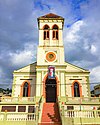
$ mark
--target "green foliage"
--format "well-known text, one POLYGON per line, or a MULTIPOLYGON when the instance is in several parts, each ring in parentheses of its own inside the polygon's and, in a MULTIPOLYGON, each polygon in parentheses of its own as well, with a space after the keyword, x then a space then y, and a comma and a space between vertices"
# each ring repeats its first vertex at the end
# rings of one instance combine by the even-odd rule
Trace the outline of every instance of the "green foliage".
POLYGON ((8 88, 6 89, 0 88, 0 93, 11 93, 12 91, 13 90, 8 88))

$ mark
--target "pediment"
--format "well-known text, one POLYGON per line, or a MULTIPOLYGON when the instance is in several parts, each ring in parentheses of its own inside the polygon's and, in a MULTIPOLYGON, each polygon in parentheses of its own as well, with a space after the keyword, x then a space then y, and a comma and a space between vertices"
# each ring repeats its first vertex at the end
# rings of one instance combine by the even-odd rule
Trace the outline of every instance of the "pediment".
POLYGON ((15 72, 36 72, 36 69, 37 63, 34 63, 30 64, 24 67, 14 71, 15 72))
POLYGON ((80 67, 77 66, 69 63, 67 61, 66 63, 67 67, 66 68, 67 72, 88 72, 89 74, 89 71, 80 67))

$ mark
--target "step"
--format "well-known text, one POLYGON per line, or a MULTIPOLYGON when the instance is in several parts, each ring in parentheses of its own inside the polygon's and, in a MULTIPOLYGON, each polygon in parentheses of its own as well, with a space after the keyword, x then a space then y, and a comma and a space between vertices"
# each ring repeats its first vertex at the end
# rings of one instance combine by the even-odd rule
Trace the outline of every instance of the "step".
POLYGON ((56 123, 50 122, 52 123, 48 122, 43 122, 38 124, 39 125, 62 125, 61 122, 56 123))
POLYGON ((42 114, 41 125, 50 125, 48 124, 53 125, 61 125, 61 119, 60 118, 59 111, 57 103, 44 103, 43 106, 42 114))

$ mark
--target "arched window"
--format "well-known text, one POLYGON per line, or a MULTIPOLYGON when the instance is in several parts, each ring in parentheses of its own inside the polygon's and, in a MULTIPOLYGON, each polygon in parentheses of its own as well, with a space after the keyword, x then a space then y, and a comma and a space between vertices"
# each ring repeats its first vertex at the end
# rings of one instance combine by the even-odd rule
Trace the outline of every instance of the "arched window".
POLYGON ((49 38, 49 26, 47 25, 45 25, 43 29, 44 31, 44 40, 48 40, 49 38))
POLYGON ((27 82, 25 82, 23 88, 23 97, 28 97, 28 90, 29 86, 27 82))
POLYGON ((20 87, 21 87, 20 90, 20 97, 30 97, 30 93, 31 89, 30 82, 28 81, 24 81, 20 87))
POLYGON ((53 27, 53 34, 52 32, 53 39, 59 40, 58 39, 58 27, 59 26, 55 25, 53 27))
POLYGON ((76 81, 74 84, 74 97, 80 97, 80 92, 79 85, 76 81))
POLYGON ((82 97, 82 87, 80 83, 76 80, 72 83, 71 90, 72 88, 72 97, 82 97))

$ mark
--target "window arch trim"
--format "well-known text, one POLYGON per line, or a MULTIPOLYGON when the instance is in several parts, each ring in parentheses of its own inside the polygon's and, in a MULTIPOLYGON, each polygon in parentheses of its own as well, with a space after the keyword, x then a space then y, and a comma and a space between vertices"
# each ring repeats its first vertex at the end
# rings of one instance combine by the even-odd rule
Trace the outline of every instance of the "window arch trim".
POLYGON ((50 28, 48 24, 46 24, 43 26, 43 30, 49 30, 50 28), (48 26, 48 29, 45 29, 46 26, 48 26))
POLYGON ((57 29, 56 30, 60 29, 58 28, 60 27, 56 24, 55 23, 52 27, 53 30, 55 25, 56 27, 57 25, 57 29))
POLYGON ((21 87, 20 92, 20 97, 23 97, 23 90, 25 83, 28 83, 28 97, 30 97, 30 92, 31 88, 30 83, 29 81, 25 80, 20 87, 21 87))
POLYGON ((79 86, 80 97, 82 97, 82 87, 80 83, 80 81, 79 83, 76 79, 72 84, 71 89, 72 87, 72 97, 76 97, 74 95, 74 85, 76 82, 79 86))
POLYGON ((43 27, 43 40, 49 40, 50 38, 50 30, 48 29, 50 29, 49 25, 45 24, 43 27), (46 25, 48 28, 45 29, 46 25))
POLYGON ((54 24, 52 27, 52 39, 54 40, 58 40, 59 38, 59 34, 58 29, 59 29, 58 25, 54 24), (55 25, 57 28, 54 28, 55 25))

